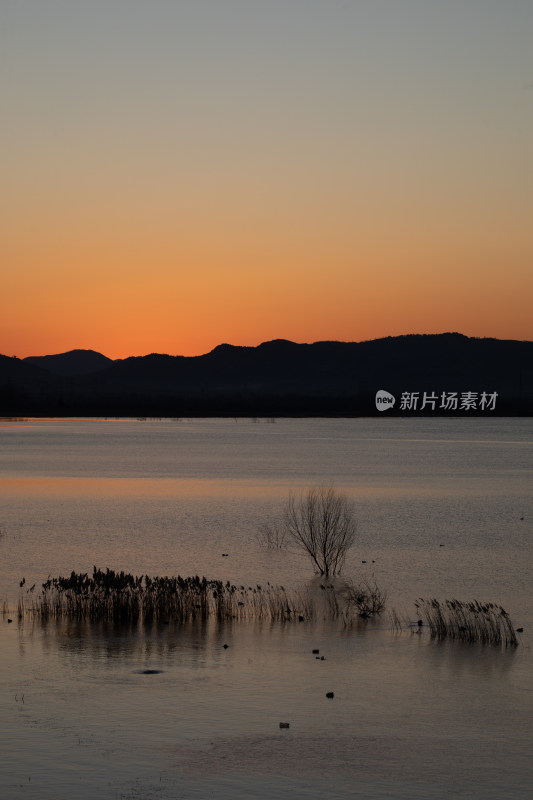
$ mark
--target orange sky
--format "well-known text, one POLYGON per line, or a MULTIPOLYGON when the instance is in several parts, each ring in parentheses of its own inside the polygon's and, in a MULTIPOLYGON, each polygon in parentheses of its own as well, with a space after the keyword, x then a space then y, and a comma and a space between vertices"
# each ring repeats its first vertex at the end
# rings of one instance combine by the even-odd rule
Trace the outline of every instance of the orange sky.
POLYGON ((458 331, 470 335, 533 340, 533 169, 533 62, 530 52, 533 11, 520 2, 429 5, 423 12, 417 2, 340 5, 295 0, 290 9, 275 0, 266 7, 227 0, 223 16, 214 0, 201 0, 188 10, 158 0, 150 6, 131 0, 126 19, 104 3, 53 2, 44 9, 10 4, 0 20, 4 67, 0 81, 6 122, 1 207, 0 352, 21 357, 90 347, 114 358, 153 352, 192 355, 206 352, 222 342, 251 346, 272 338, 361 340, 396 334, 458 331))

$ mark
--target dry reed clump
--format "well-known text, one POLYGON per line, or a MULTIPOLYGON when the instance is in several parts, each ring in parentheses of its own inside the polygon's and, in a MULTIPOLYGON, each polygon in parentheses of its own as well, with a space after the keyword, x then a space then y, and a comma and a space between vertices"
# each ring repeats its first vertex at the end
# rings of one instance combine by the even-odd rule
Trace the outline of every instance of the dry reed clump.
POLYGON ((343 588, 342 593, 347 612, 355 611, 359 617, 364 619, 379 613, 384 609, 386 600, 386 595, 377 585, 375 580, 367 580, 357 584, 353 581, 347 582, 343 588))
POLYGON ((137 576, 108 569, 104 572, 94 566, 93 575, 73 573, 67 578, 62 577, 51 579, 43 584, 41 593, 34 601, 30 609, 43 618, 54 617, 63 617, 94 620, 109 619, 134 622, 141 618, 145 621, 173 619, 182 622, 199 619, 204 620, 210 617, 225 619, 232 615, 237 587, 215 580, 208 580, 204 577, 163 577, 137 576))
POLYGON ((396 608, 391 608, 388 613, 388 617, 392 630, 397 633, 401 633, 406 628, 412 628, 413 624, 410 620, 406 611, 398 612, 396 608))
POLYGON ((92 575, 72 572, 70 576, 48 579, 43 585, 40 594, 34 595, 27 591, 19 597, 19 614, 31 612, 43 619, 55 618, 88 619, 92 621, 107 619, 130 622, 160 620, 183 623, 196 620, 255 619, 286 620, 295 616, 315 617, 315 607, 305 594, 285 591, 284 587, 238 586, 218 580, 209 580, 204 577, 163 577, 137 576, 108 569, 103 571, 94 567, 92 575))
MULTIPOLYGON (((240 586, 218 580, 209 580, 204 577, 161 577, 137 576, 108 569, 104 571, 94 567, 92 575, 72 572, 69 577, 48 578, 39 594, 33 594, 34 587, 21 593, 19 599, 19 614, 32 613, 42 619, 61 618, 96 621, 111 619, 126 622, 162 620, 183 623, 214 618, 220 621, 232 619, 249 620, 294 621, 313 620, 320 616, 329 619, 343 618, 345 622, 356 609, 360 614, 360 596, 350 598, 342 589, 323 593, 318 597, 306 589, 300 591, 272 585, 240 586)), ((368 609, 364 616, 378 612, 374 604, 373 610, 368 609)))
POLYGON ((429 628, 431 637, 441 640, 449 638, 471 643, 478 643, 491 645, 516 646, 518 641, 513 625, 507 613, 502 607, 492 603, 481 603, 476 600, 469 602, 465 602, 454 599, 441 602, 435 599, 425 600, 421 598, 414 604, 429 628))

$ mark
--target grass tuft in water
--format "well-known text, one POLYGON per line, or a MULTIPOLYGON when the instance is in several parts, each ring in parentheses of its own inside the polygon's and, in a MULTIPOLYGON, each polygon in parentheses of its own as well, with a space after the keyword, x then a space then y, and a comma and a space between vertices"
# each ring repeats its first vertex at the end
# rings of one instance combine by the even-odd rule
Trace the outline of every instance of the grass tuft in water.
POLYGON ((470 643, 477 643, 491 645, 516 646, 518 641, 512 621, 506 611, 500 606, 493 603, 481 603, 476 600, 465 602, 454 599, 441 602, 436 599, 420 599, 414 604, 423 620, 429 628, 431 638, 442 640, 448 638, 470 643))

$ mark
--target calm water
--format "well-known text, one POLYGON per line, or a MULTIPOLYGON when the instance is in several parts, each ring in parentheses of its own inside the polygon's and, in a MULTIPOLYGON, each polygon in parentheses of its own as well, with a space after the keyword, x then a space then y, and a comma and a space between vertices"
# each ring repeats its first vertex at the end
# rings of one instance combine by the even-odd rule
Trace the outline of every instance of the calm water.
POLYGON ((531 633, 533 629, 532 556, 533 421, 498 419, 381 419, 377 420, 36 421, 0 423, 0 597, 15 605, 21 578, 40 584, 50 575, 92 570, 93 565, 150 574, 203 574, 240 583, 281 583, 295 587, 314 581, 310 565, 298 553, 262 550, 256 537, 257 525, 277 513, 289 491, 330 482, 354 496, 359 520, 358 540, 345 566, 345 575, 359 579, 372 573, 393 607, 416 619, 413 601, 420 595, 501 602, 523 632, 520 646, 512 651, 431 641, 426 635, 392 632, 387 617, 353 631, 324 623, 287 625, 245 624, 131 629, 73 623, 36 624, 0 621, 1 677, 0 792, 7 798, 169 798, 530 797, 533 788, 531 730, 533 699, 531 633), (318 647, 327 660, 318 662, 310 651, 318 647), (162 670, 158 675, 141 674, 145 668, 162 670), (291 722, 288 730, 279 730, 279 721, 291 722))

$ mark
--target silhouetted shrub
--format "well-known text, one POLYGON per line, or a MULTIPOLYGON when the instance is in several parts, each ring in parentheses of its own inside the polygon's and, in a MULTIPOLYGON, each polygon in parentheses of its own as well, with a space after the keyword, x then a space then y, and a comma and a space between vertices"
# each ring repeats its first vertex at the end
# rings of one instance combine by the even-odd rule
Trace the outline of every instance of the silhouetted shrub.
POLYGON ((367 618, 373 615, 378 614, 385 608, 386 594, 377 586, 376 582, 364 581, 357 584, 353 581, 345 583, 342 593, 346 606, 348 612, 355 610, 361 618, 367 618))

